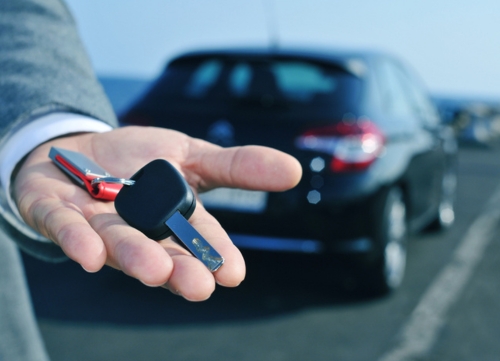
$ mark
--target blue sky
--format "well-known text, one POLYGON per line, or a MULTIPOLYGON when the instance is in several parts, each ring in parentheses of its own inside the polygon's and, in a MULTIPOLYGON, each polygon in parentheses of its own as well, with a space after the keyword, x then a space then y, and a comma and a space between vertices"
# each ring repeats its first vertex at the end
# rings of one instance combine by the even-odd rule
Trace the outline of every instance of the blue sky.
POLYGON ((343 0, 174 0, 67 0, 77 20, 82 37, 98 74, 151 78, 159 74, 169 58, 183 51, 214 46, 249 45, 268 44, 273 37, 282 45, 315 45, 343 48, 384 50, 398 56, 413 66, 432 92, 447 95, 500 98, 500 1, 496 0, 343 0))

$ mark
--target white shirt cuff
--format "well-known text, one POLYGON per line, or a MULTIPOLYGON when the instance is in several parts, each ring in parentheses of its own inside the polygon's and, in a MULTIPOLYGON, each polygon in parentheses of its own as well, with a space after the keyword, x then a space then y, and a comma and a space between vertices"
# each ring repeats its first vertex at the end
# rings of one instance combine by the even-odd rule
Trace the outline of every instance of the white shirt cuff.
POLYGON ((47 242, 51 242, 36 232, 25 223, 19 213, 17 206, 11 196, 10 184, 12 173, 18 163, 37 146, 47 141, 56 137, 72 133, 83 132, 104 132, 112 130, 111 126, 103 122, 93 118, 73 113, 66 113, 60 112, 46 115, 32 121, 21 128, 6 134, 0 141, 0 213, 4 218, 9 223, 25 235, 33 239, 47 242))

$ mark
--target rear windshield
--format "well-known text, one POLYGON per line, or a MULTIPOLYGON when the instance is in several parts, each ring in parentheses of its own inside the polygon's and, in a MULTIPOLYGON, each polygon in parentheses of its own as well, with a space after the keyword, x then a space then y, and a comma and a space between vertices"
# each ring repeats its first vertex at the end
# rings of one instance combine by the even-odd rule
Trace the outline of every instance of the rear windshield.
POLYGON ((327 117, 329 112, 335 114, 347 111, 359 101, 361 90, 361 80, 341 68, 305 61, 293 59, 254 60, 250 59, 230 59, 214 57, 213 58, 193 59, 178 61, 170 65, 155 88, 160 92, 163 102, 175 106, 185 107, 187 102, 197 109, 207 112, 220 111, 220 107, 231 108, 232 112, 240 110, 276 110, 281 112, 285 110, 299 114, 317 113, 327 117))

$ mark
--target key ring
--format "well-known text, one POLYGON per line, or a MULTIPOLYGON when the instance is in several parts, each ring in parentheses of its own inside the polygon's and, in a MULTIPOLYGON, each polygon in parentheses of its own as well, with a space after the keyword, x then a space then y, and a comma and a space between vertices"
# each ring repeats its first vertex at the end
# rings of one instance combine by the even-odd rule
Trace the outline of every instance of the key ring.
POLYGON ((131 186, 135 184, 135 181, 130 179, 113 177, 109 176, 105 176, 107 177, 99 177, 92 179, 91 184, 92 186, 96 186, 100 183, 104 183, 103 182, 107 183, 120 184, 128 186, 131 186))

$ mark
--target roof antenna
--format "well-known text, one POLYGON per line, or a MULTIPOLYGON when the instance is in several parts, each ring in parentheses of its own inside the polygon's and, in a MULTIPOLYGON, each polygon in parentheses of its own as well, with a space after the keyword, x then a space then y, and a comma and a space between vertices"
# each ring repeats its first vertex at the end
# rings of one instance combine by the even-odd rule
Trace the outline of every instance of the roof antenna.
POLYGON ((275 0, 262 0, 264 8, 266 19, 268 33, 269 39, 269 44, 270 48, 274 50, 279 48, 279 38, 276 13, 275 0))

